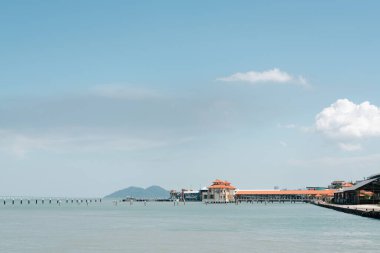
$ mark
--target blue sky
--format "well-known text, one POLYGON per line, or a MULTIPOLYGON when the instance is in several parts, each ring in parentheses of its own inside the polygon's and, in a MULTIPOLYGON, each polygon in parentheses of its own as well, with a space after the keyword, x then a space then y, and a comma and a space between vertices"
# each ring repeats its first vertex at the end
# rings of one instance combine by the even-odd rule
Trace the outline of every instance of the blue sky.
POLYGON ((98 196, 132 185, 145 186, 157 184, 167 188, 196 188, 206 185, 215 178, 227 179, 242 189, 269 189, 276 185, 282 188, 300 188, 309 185, 326 185, 334 179, 354 180, 379 172, 380 152, 379 144, 380 114, 380 74, 378 67, 380 37, 378 33, 378 1, 368 1, 364 4, 358 1, 161 1, 1 1, 0 6, 0 158, 0 192, 4 195, 43 195, 98 196))

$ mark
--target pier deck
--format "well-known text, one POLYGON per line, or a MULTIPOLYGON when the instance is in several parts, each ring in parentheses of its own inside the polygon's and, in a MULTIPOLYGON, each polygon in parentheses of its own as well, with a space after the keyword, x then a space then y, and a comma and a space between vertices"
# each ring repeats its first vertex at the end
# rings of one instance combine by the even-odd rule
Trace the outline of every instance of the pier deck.
POLYGON ((324 202, 319 201, 315 201, 310 203, 315 204, 315 205, 343 212, 371 218, 380 219, 380 206, 378 205, 344 205, 332 204, 324 202))

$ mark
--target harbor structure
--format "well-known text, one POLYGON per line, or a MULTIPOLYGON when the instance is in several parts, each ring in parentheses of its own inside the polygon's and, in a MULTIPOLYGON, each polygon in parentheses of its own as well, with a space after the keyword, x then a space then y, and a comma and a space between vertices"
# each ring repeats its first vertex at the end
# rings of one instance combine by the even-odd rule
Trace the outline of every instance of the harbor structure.
POLYGON ((102 198, 80 198, 58 197, 44 197, 22 196, 0 196, 0 205, 6 206, 9 205, 34 205, 57 204, 60 206, 64 204, 84 204, 88 205, 92 203, 100 203, 102 202, 102 198))
POLYGON ((201 201, 204 201, 202 200, 207 199, 208 192, 208 188, 206 187, 204 187, 200 189, 201 201))
POLYGON ((349 187, 345 187, 335 192, 333 202, 336 204, 354 205, 367 204, 380 204, 380 173, 375 175, 371 176, 364 180, 357 182, 349 187))
POLYGON ((353 184, 351 182, 347 182, 343 180, 336 180, 332 182, 331 183, 328 187, 330 189, 341 189, 347 187, 351 187, 353 184))
POLYGON ((377 205, 347 205, 335 204, 317 201, 310 202, 315 205, 327 208, 346 213, 357 215, 364 217, 379 219, 380 219, 380 207, 377 205))
POLYGON ((183 189, 181 195, 182 200, 185 201, 201 201, 201 194, 200 190, 187 190, 183 189))
POLYGON ((203 193, 202 196, 203 197, 202 201, 208 203, 225 203, 234 202, 235 198, 235 193, 236 187, 232 186, 230 182, 217 179, 215 180, 214 180, 211 186, 207 187, 208 190, 207 193, 203 193))
POLYGON ((282 202, 308 202, 311 200, 319 199, 325 201, 332 199, 334 195, 335 190, 331 189, 325 190, 240 190, 236 191, 235 198, 237 202, 282 202))
POLYGON ((171 190, 170 192, 170 196, 169 200, 173 201, 178 200, 179 200, 181 196, 180 192, 178 192, 175 190, 171 190))
MULTIPOLYGON (((181 191, 171 190, 170 192, 170 196, 169 201, 202 201, 202 193, 205 191, 201 189, 201 190, 182 189, 181 191)), ((206 190, 207 192, 207 187, 206 190)))

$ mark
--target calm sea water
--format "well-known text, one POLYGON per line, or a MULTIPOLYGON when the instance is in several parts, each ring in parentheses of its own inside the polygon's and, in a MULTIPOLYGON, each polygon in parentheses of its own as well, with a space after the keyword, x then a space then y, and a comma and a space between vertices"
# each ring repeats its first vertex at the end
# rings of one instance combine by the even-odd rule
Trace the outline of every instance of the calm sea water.
POLYGON ((148 203, 146 207, 141 203, 112 205, 114 204, 107 202, 102 204, 80 205, 61 205, 0 206, 0 252, 31 253, 63 252, 71 253, 114 252, 260 252, 380 252, 380 221, 360 217, 306 204, 276 204, 206 205, 199 203, 186 203, 186 205, 174 206, 170 203, 148 203))

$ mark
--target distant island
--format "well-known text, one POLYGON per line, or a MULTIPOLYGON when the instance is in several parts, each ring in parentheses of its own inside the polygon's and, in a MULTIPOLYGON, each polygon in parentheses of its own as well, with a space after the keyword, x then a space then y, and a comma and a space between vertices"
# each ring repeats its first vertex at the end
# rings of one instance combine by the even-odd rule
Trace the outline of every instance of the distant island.
POLYGON ((111 199, 121 199, 129 197, 139 199, 168 199, 170 196, 170 192, 165 189, 159 186, 151 186, 147 188, 144 189, 144 188, 132 186, 112 193, 104 197, 104 198, 111 199))

